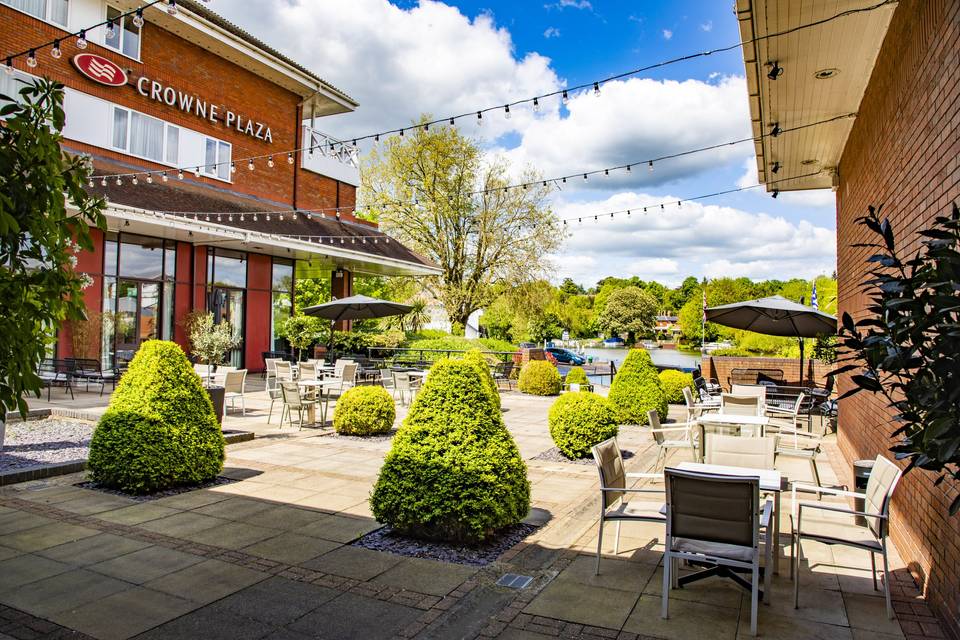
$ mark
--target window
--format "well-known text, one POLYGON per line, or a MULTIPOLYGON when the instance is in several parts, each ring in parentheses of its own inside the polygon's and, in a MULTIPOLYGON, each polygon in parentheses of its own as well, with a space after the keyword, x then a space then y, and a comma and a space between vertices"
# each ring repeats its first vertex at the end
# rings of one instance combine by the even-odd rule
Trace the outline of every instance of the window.
POLYGON ((113 138, 112 143, 115 148, 143 158, 174 165, 178 163, 179 128, 152 117, 119 107, 114 107, 113 138))
POLYGON ((68 17, 68 0, 0 0, 0 3, 7 5, 40 19, 63 27, 67 27, 68 17))
POLYGON ((289 343, 283 338, 278 335, 278 329, 292 314, 293 261, 275 258, 272 267, 272 306, 271 329, 271 341, 272 349, 276 351, 289 351, 289 343))
POLYGON ((129 57, 139 60, 140 48, 140 28, 134 24, 132 16, 121 17, 122 12, 111 6, 107 6, 107 19, 114 21, 113 37, 107 36, 104 41, 105 46, 120 52, 129 57))
POLYGON ((208 137, 205 142, 205 164, 203 168, 203 173, 225 180, 230 180, 231 152, 231 145, 208 137))
POLYGON ((246 253, 223 249, 215 249, 211 248, 208 254, 208 282, 215 287, 225 287, 246 288, 247 267, 246 262, 246 253))

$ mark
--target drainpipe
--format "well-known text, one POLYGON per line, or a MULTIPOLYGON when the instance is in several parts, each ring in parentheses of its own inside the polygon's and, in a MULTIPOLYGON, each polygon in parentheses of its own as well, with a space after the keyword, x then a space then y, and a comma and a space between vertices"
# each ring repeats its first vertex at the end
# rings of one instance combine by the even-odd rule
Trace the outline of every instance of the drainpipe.
MULTIPOLYGON (((300 157, 301 152, 298 151, 294 153, 293 180, 293 192, 292 205, 294 210, 298 209, 298 181, 300 157)), ((295 148, 298 149, 302 146, 302 103, 297 105, 296 112, 295 143, 295 148)))

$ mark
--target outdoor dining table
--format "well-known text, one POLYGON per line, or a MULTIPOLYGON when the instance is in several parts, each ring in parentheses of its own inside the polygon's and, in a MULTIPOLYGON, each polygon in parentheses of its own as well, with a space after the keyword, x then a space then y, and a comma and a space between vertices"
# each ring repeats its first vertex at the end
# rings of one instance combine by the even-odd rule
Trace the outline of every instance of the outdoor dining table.
MULTIPOLYGON (((321 418, 324 425, 326 424, 326 418, 329 399, 329 394, 324 392, 330 388, 339 386, 343 383, 339 380, 328 380, 302 379, 297 381, 298 387, 305 391, 311 390, 318 391, 321 399, 323 399, 323 405, 321 411, 321 418)), ((307 411, 308 419, 311 424, 316 424, 316 404, 309 404, 307 411)))
POLYGON ((676 466, 681 470, 709 474, 739 476, 758 477, 760 491, 772 493, 774 497, 773 529, 774 553, 774 574, 779 575, 779 568, 781 551, 779 543, 780 523, 781 493, 786 490, 786 479, 779 470, 717 465, 685 461, 676 466))

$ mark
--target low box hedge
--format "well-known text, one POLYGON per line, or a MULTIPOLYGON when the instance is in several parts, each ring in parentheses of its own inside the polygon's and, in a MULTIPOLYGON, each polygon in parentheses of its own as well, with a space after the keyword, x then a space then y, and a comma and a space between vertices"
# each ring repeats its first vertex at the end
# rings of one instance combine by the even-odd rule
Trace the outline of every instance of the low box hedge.
POLYGON ((562 386, 561 378, 556 366, 545 360, 532 360, 524 364, 519 375, 518 387, 521 392, 533 395, 549 396, 559 394, 562 386))
POLYGON ((336 432, 343 435, 374 435, 386 433, 392 429, 396 415, 394 399, 384 387, 372 386, 359 386, 348 389, 336 402, 333 420, 333 425, 336 432))
POLYGON ((667 399, 656 369, 648 352, 642 349, 631 349, 615 376, 608 394, 608 399, 616 413, 618 421, 622 424, 644 425, 648 423, 647 411, 657 410, 661 421, 666 420, 668 407, 667 399))
POLYGON ((592 392, 582 391, 565 394, 558 398, 551 407, 548 416, 549 429, 553 441, 564 456, 573 459, 578 459, 590 455, 592 446, 617 435, 618 425, 616 415, 606 399, 592 392))

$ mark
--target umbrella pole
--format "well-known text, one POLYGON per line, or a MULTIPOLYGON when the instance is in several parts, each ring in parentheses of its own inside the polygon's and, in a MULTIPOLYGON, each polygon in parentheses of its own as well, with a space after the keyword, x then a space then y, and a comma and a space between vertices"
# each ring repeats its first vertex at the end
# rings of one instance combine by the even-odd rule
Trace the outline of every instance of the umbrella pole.
POLYGON ((804 370, 803 372, 804 360, 804 341, 802 337, 798 338, 800 350, 800 386, 803 387, 804 370))

